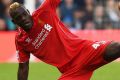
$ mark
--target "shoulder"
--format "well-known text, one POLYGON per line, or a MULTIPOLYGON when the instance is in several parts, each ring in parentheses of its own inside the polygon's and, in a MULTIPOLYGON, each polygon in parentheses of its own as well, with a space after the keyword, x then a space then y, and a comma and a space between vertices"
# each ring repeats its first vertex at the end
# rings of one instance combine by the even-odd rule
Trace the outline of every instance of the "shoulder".
POLYGON ((19 26, 16 33, 16 38, 22 35, 23 31, 19 26))
POLYGON ((21 28, 19 27, 16 34, 15 39, 15 41, 19 42, 23 41, 23 39, 26 35, 25 31, 21 28))

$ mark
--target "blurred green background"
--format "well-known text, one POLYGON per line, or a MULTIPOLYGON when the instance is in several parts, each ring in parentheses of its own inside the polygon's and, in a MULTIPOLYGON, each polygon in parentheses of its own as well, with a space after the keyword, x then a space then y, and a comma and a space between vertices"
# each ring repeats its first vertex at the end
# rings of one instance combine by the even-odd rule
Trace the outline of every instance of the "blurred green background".
MULTIPOLYGON (((44 63, 30 63, 30 69, 29 76, 29 80, 57 80, 59 78, 60 74, 58 70, 54 67, 46 64, 44 63)), ((111 63, 106 65, 102 67, 95 71, 94 75, 93 75, 91 80, 120 80, 120 73, 119 75, 120 71, 120 63, 118 62, 113 62, 111 63)), ((7 64, 0 64, 0 80, 17 80, 17 70, 18 64, 16 64, 12 63, 14 64, 7 63, 9 64, 5 63, 7 64)))

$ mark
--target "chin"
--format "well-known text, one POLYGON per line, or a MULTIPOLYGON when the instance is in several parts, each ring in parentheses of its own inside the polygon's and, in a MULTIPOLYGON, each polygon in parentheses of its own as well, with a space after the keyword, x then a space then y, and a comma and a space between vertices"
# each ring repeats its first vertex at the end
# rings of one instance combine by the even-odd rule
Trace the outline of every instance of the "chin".
POLYGON ((30 30, 32 26, 30 25, 29 25, 25 26, 26 31, 27 30, 30 30))

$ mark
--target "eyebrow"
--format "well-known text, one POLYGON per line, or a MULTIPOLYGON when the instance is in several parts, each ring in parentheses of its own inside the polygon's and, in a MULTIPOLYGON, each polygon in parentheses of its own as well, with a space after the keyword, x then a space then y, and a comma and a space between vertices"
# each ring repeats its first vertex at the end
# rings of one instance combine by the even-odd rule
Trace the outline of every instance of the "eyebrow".
POLYGON ((13 18, 16 19, 20 15, 25 12, 22 8, 18 8, 18 10, 16 10, 14 13, 15 14, 13 18), (19 12, 19 13, 18 12, 19 12), (17 13, 18 13, 18 14, 17 13), (16 15, 17 14, 17 15, 16 15))

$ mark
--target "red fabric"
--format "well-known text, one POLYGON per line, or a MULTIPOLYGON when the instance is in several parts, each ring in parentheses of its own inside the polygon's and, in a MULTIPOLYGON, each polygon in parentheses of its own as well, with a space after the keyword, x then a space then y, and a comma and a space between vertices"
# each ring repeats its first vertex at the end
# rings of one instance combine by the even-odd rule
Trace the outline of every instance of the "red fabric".
MULTIPOLYGON (((0 31, 0 63, 9 62, 16 62, 17 60, 16 55, 15 40, 15 32, 8 32, 0 31)), ((82 39, 92 40, 96 41, 95 40, 99 41, 100 40, 112 40, 120 42, 120 38, 119 36, 120 30, 93 30, 95 31, 87 30, 76 30, 78 31, 74 30, 73 32, 73 30, 71 31, 82 39)), ((32 59, 32 61, 36 61, 37 60, 31 57, 32 59)), ((120 61, 120 59, 117 60, 120 61)))
POLYGON ((112 42, 103 42, 105 43, 99 42, 89 42, 89 45, 86 45, 85 49, 81 50, 79 54, 74 58, 73 59, 72 61, 65 65, 59 68, 57 68, 61 71, 62 75, 59 80, 90 80, 91 77, 94 70, 98 68, 107 63, 103 58, 104 52, 106 48, 106 46, 110 44, 112 42), (96 43, 101 45, 99 46, 95 49, 93 46, 95 44, 97 44, 96 43))
POLYGON ((82 40, 70 32, 63 24, 59 19, 55 11, 56 7, 52 7, 58 5, 60 1, 58 0, 46 0, 41 6, 38 10, 33 13, 34 25, 30 31, 26 33, 25 31, 20 28, 19 27, 18 33, 16 37, 16 45, 19 52, 18 54, 19 56, 19 60, 20 62, 24 62, 28 60, 29 60, 29 55, 26 54, 26 52, 30 52, 31 53, 35 56, 39 58, 41 60, 47 63, 58 67, 62 66, 67 63, 83 49, 87 43, 85 40, 82 40))
POLYGON ((114 30, 110 29, 112 30, 71 30, 72 32, 73 33, 78 36, 82 39, 86 39, 96 41, 97 40, 98 41, 103 40, 107 40, 107 41, 111 40, 120 42, 120 38, 119 33, 120 35, 120 30, 118 29, 114 30))

